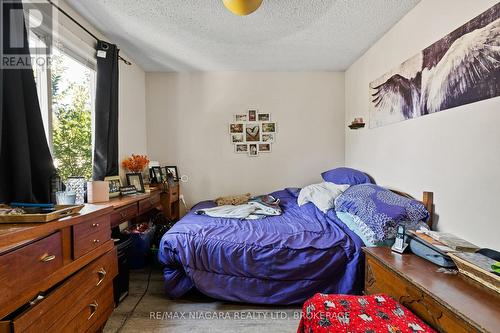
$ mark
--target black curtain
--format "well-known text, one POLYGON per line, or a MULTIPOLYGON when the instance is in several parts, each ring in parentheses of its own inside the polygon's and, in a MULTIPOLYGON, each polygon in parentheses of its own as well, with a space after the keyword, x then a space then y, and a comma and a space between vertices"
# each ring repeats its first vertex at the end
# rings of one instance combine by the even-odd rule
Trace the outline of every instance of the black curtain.
POLYGON ((93 176, 93 180, 103 180, 105 176, 111 176, 118 175, 119 170, 118 159, 118 55, 119 51, 115 45, 102 41, 98 41, 97 50, 97 73, 96 92, 95 115, 95 134, 94 153, 93 176))
MULTIPOLYGON (((55 175, 55 169, 46 138, 32 69, 30 65, 28 68, 0 68, 1 92, 0 126, 1 131, 0 138, 0 202, 7 203, 14 201, 46 203, 50 201, 50 178, 55 175)), ((2 3, 2 22, 3 45, 1 45, 4 55, 14 55, 29 56, 29 51, 26 27, 22 37, 24 42, 22 47, 11 48, 9 41, 10 13, 11 9, 23 9, 21 1, 14 3, 2 3)))

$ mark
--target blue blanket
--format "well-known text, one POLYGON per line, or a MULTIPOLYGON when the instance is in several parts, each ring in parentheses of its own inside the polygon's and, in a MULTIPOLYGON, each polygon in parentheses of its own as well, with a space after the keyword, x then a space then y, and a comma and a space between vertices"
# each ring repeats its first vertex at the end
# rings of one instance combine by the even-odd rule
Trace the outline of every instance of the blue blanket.
MULTIPOLYGON (((303 302, 317 292, 330 293, 356 294, 361 292, 363 278, 362 241, 339 220, 334 210, 323 213, 312 204, 307 204, 301 207, 297 205, 297 191, 288 189, 272 193, 274 197, 279 198, 284 214, 257 220, 242 220, 210 217, 189 213, 172 227, 162 238, 159 253, 159 259, 164 265, 165 291, 169 297, 179 297, 194 287, 206 295, 223 300, 265 304, 293 304, 303 302)), ((215 206, 215 202, 207 201, 196 205, 191 211, 215 206)))

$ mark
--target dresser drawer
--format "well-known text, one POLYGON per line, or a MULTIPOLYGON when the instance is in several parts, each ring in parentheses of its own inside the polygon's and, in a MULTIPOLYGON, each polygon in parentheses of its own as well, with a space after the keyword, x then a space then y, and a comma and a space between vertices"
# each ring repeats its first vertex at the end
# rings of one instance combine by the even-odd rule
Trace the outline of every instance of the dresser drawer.
POLYGON ((179 196, 179 186, 177 185, 175 186, 174 186, 170 189, 169 190, 169 200, 170 202, 174 202, 178 200, 179 196))
POLYGON ((77 315, 72 318, 65 326, 58 325, 56 324, 52 329, 53 332, 65 332, 69 333, 82 332, 98 332, 94 329, 104 324, 112 311, 114 307, 113 290, 113 284, 108 284, 101 293, 90 294, 75 306, 80 310, 77 315), (92 328, 94 330, 88 330, 92 328))
POLYGON ((140 215, 147 212, 160 204, 160 193, 156 193, 149 198, 144 199, 140 201, 139 202, 139 215, 140 215))
POLYGON ((93 220, 88 220, 82 223, 77 224, 73 226, 73 238, 76 239, 81 238, 93 233, 106 229, 110 229, 110 215, 105 215, 93 220))
POLYGON ((81 298, 90 293, 98 293, 103 292, 107 285, 111 284, 112 280, 117 274, 117 261, 116 250, 113 249, 86 266, 68 279, 62 284, 49 292, 40 302, 16 317, 12 322, 12 326, 15 332, 39 332, 48 331, 51 326, 62 317, 66 316, 66 312, 73 308, 75 303, 81 298))
POLYGON ((383 266, 377 261, 368 256, 366 257, 365 277, 365 292, 368 294, 375 294, 380 293, 387 294, 392 297, 410 310, 434 328, 442 332, 452 332, 456 333, 477 332, 474 328, 446 308, 429 295, 424 293, 411 283, 399 275, 383 266))
POLYGON ((138 216, 138 212, 137 205, 138 204, 134 203, 133 204, 126 206, 116 210, 116 211, 111 214, 111 226, 114 227, 122 223, 134 218, 138 216))
POLYGON ((33 287, 32 285, 44 279, 63 266, 62 249, 61 233, 58 232, 32 243, 14 251, 0 255, 0 307, 4 304, 19 296, 23 290, 33 287))
POLYGON ((78 258, 93 250, 107 241, 111 239, 111 229, 108 221, 106 221, 101 228, 92 233, 88 234, 78 235, 74 234, 73 242, 74 242, 73 250, 73 254, 74 260, 78 258))

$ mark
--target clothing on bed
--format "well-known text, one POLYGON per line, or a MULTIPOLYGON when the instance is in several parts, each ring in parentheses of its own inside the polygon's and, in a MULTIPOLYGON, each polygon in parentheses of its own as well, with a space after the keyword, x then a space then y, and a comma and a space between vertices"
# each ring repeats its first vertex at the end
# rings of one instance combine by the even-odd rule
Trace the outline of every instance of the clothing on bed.
POLYGON ((196 210, 195 213, 199 215, 206 215, 212 217, 234 218, 239 219, 258 219, 267 216, 274 216, 281 215, 282 211, 279 205, 280 200, 275 198, 270 195, 263 195, 261 196, 255 197, 249 200, 247 204, 231 205, 226 205, 203 209, 196 210))
MULTIPOLYGON (((247 220, 209 217, 191 212, 173 226, 162 238, 158 259, 164 264, 165 289, 168 296, 179 297, 194 287, 206 295, 224 300, 266 304, 293 304, 302 302, 317 292, 355 294, 361 292, 363 280, 362 240, 336 217, 335 210, 330 210, 325 214, 309 203, 301 207, 297 205, 297 190, 280 190, 270 195, 280 200, 283 213, 279 216, 269 216, 263 219, 251 221, 247 220)), ((214 207, 216 203, 208 201, 194 206, 193 211, 204 210, 214 207)))

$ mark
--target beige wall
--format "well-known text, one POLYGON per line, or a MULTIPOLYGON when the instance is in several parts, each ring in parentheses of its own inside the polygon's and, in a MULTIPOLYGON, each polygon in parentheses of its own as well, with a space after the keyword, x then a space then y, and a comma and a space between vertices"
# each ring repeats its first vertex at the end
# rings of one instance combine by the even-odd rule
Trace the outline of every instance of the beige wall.
MULTIPOLYGON (((346 130, 346 164, 369 172, 380 184, 397 188, 408 192, 419 197, 424 189, 435 193, 435 208, 438 219, 437 228, 464 237, 482 246, 498 247, 498 216, 497 209, 500 192, 500 155, 499 151, 500 137, 500 98, 494 98, 444 111, 434 114, 374 129, 346 130)), ((362 116, 368 120, 368 83, 375 79, 495 4, 496 0, 423 0, 381 39, 346 71, 346 123, 356 116, 362 116)))
POLYGON ((321 171, 344 164, 344 73, 323 72, 311 73, 267 73, 261 72, 239 73, 188 73, 184 74, 162 73, 146 73, 147 140, 148 152, 152 159, 158 160, 163 164, 177 165, 181 174, 189 175, 189 181, 182 186, 188 205, 222 195, 245 193, 261 194, 288 186, 300 186, 319 181, 321 171), (257 108, 264 112, 270 112, 273 120, 278 122, 278 135, 272 153, 253 158, 235 153, 228 134, 228 125, 235 113, 244 113, 247 108, 257 108))

